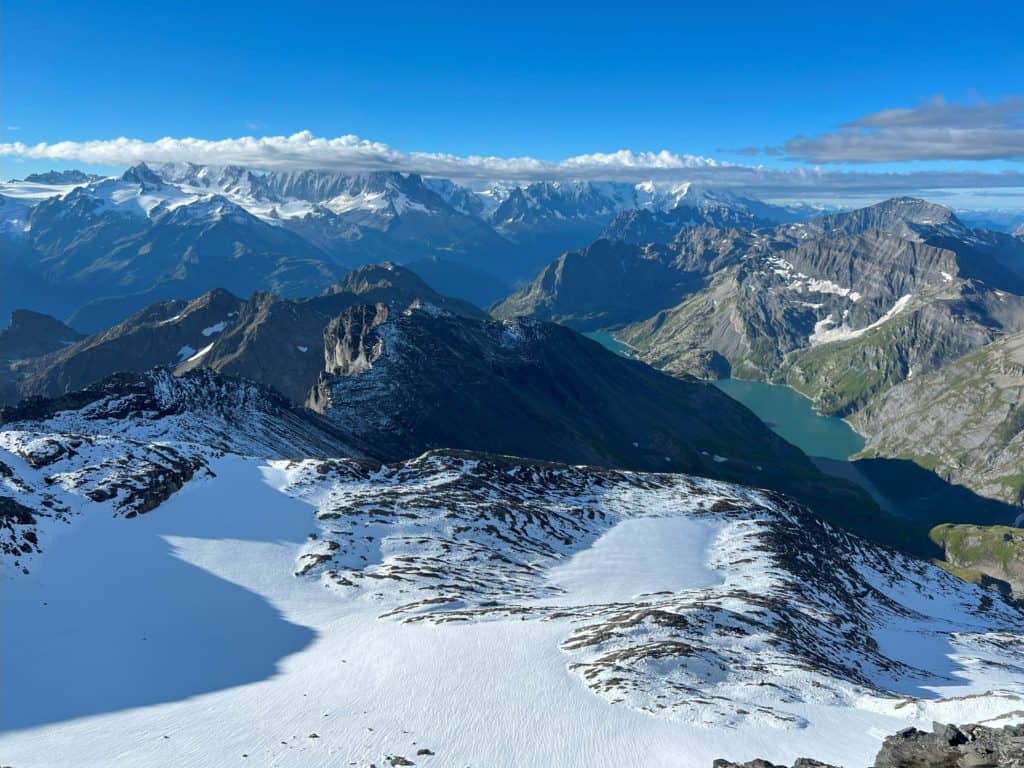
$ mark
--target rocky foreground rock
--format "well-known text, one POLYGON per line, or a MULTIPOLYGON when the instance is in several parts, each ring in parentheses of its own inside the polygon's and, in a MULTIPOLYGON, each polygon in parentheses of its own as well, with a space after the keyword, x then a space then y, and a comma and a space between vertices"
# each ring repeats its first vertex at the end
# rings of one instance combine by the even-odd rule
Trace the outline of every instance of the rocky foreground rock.
MULTIPOLYGON (((955 726, 935 723, 931 732, 908 728, 886 738, 874 762, 874 768, 1021 768, 1024 764, 1024 724, 994 728, 978 725, 955 726)), ((760 759, 739 763, 720 759, 713 762, 713 768, 788 768, 760 759)), ((791 768, 841 768, 807 758, 799 758, 791 768)))

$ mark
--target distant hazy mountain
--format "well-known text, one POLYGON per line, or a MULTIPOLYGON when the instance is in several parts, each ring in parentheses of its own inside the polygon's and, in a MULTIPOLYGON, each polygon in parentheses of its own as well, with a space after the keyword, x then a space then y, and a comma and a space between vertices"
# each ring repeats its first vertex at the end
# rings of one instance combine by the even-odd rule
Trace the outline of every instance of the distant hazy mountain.
POLYGON ((18 238, 21 246, 14 262, 17 267, 38 277, 38 282, 17 295, 17 301, 71 318, 72 323, 83 330, 97 330, 156 300, 192 296, 219 285, 243 296, 262 288, 290 295, 317 292, 336 280, 344 270, 317 248, 293 233, 261 220, 222 195, 192 195, 168 183, 144 166, 138 166, 117 177, 79 186, 63 195, 43 200, 32 209, 26 229, 18 238))
POLYGON ((963 210, 957 209, 956 214, 959 219, 969 226, 975 228, 981 228, 996 231, 1011 233, 1024 227, 1024 211, 1011 209, 999 210, 963 210))
POLYGON ((432 288, 441 294, 467 300, 479 307, 486 308, 505 297, 511 290, 510 284, 469 264, 432 257, 409 262, 404 265, 411 271, 418 275, 432 288))
POLYGON ((31 365, 30 359, 35 358, 71 345, 82 339, 83 335, 50 316, 28 310, 17 310, 12 313, 10 325, 0 332, 0 405, 19 400, 22 381, 31 365))
POLYGON ((52 185, 84 184, 101 179, 103 177, 93 174, 88 174, 81 171, 72 169, 73 170, 56 171, 52 170, 47 172, 30 174, 25 177, 23 181, 28 183, 52 185))
POLYGON ((721 191, 685 184, 658 195, 652 187, 650 203, 620 212, 604 231, 602 237, 638 244, 671 242, 682 229, 705 225, 724 229, 733 228, 751 229, 804 220, 811 212, 806 209, 789 208, 771 205, 755 199, 721 191))
POLYGON ((28 310, 17 310, 12 313, 10 325, 0 332, 0 360, 16 360, 43 355, 74 343, 83 338, 82 334, 50 316, 28 310))
POLYGON ((538 182, 521 188, 493 189, 488 193, 498 204, 490 214, 490 220, 498 231, 512 241, 528 247, 538 255, 553 255, 576 248, 600 236, 639 243, 664 242, 671 239, 682 227, 706 224, 749 227, 801 220, 807 216, 807 210, 771 205, 751 198, 689 184, 636 184, 581 182, 572 183, 538 182))

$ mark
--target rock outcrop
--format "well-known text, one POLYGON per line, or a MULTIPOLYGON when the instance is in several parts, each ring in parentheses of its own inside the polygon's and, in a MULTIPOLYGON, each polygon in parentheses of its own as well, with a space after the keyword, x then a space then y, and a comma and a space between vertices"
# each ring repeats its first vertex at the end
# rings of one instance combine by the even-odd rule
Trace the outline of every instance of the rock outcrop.
MULTIPOLYGON (((1024 764, 1024 725, 1009 725, 999 728, 976 725, 959 726, 935 723, 931 732, 910 727, 886 738, 872 768, 1021 768, 1024 764)), ((720 759, 714 761, 713 768, 789 768, 761 759, 741 763, 720 759)), ((802 758, 793 763, 792 768, 840 768, 808 758, 802 758)), ((852 765, 843 768, 858 768, 852 765)))
POLYGON ((874 763, 874 768, 1018 768, 1024 765, 1024 725, 1008 726, 994 728, 977 725, 954 726, 935 723, 931 732, 909 728, 887 738, 874 763))

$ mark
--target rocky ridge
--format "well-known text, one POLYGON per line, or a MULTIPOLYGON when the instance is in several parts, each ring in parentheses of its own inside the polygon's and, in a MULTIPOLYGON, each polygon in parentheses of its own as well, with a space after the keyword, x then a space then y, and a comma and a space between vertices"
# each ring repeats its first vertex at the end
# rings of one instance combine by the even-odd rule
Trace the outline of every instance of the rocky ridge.
POLYGON ((210 460, 228 453, 262 456, 362 456, 333 425, 253 384, 203 370, 176 377, 165 369, 141 374, 121 373, 83 390, 57 399, 30 398, 17 407, 0 409, 0 448, 8 455, 0 463, 0 549, 15 559, 41 551, 39 526, 66 523, 82 508, 81 499, 109 503, 115 514, 130 518, 154 509, 193 477, 210 473, 210 460))
POLYGON ((144 372, 156 366, 169 367, 181 373, 201 367, 258 381, 275 389, 299 404, 303 402, 323 365, 323 330, 332 318, 356 302, 381 302, 403 308, 416 301, 425 301, 451 312, 481 318, 484 313, 468 303, 438 295, 413 273, 393 264, 359 267, 321 295, 303 299, 288 299, 260 292, 246 302, 223 290, 213 290, 193 300, 160 302, 145 308, 118 325, 55 352, 19 363, 19 377, 6 396, 10 404, 25 396, 56 396, 80 389, 119 371, 144 372))
POLYGON ((345 430, 382 460, 405 459, 431 449, 456 448, 580 464, 662 471, 683 471, 783 490, 863 531, 871 527, 877 513, 873 504, 852 485, 824 478, 800 452, 780 439, 748 410, 703 381, 671 377, 613 353, 560 325, 527 319, 488 321, 452 315, 425 305, 398 312, 383 305, 359 305, 351 308, 330 323, 325 333, 326 367, 306 403, 345 430))

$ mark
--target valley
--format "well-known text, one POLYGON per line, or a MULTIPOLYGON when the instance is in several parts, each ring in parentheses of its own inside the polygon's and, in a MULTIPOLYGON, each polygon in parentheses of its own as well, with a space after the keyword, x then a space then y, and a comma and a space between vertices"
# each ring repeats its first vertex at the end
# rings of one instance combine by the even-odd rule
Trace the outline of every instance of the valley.
MULTIPOLYGON (((728 378, 713 381, 714 385, 751 410, 779 435, 811 457, 822 457, 837 460, 846 460, 864 448, 864 439, 851 427, 841 419, 820 415, 814 409, 812 402, 789 387, 756 381, 728 378)), ((613 351, 627 357, 635 357, 635 350, 615 337, 612 332, 600 331, 583 334, 613 351)))
MULTIPOLYGON (((115 179, 76 178, 68 191, 37 204, 72 210, 134 244, 234 227, 309 241, 323 279, 220 284, 231 264, 171 283, 146 271, 160 259, 128 260, 136 279, 157 281, 127 301, 100 299, 59 317, 20 309, 0 336, 0 560, 3 622, 22 629, 0 652, 5 705, 0 710, 0 751, 17 765, 148 765, 205 760, 271 765, 637 764, 707 768, 715 759, 792 761, 809 754, 840 766, 866 765, 889 733, 938 721, 1010 723, 1024 705, 1016 549, 1017 498, 999 491, 1016 462, 1019 344, 1024 308, 1011 236, 970 230, 939 206, 903 198, 851 212, 817 216, 699 187, 523 185, 488 210, 488 194, 411 176, 274 175, 231 169, 138 167, 115 179), (566 250, 534 278, 487 308, 474 304, 527 262, 495 276, 468 250, 455 270, 432 248, 410 247, 412 212, 452 235, 454 210, 519 245, 566 250), (366 242, 385 243, 405 261, 344 265, 337 216, 366 242), (919 448, 944 442, 951 401, 963 434, 991 435, 940 455, 919 448), (459 280, 461 297, 450 297, 415 272, 417 263, 436 281, 459 280)), ((271 255, 276 275, 300 274, 271 255)))

